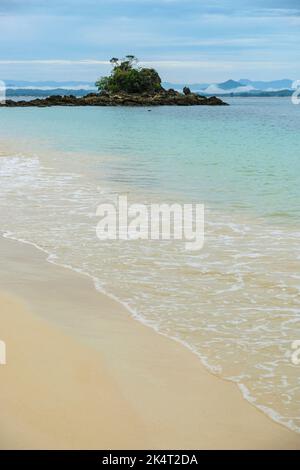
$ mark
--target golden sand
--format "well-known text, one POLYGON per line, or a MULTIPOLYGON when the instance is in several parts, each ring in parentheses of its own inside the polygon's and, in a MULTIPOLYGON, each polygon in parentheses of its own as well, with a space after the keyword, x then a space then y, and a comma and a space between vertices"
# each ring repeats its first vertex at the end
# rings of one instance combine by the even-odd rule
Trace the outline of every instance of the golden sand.
POLYGON ((160 335, 131 318, 125 308, 109 298, 98 293, 88 279, 69 270, 47 263, 44 255, 35 248, 4 239, 0 239, 0 280, 3 293, 0 297, 0 339, 7 343, 7 365, 0 366, 0 449, 56 448, 79 449, 126 449, 130 448, 183 449, 300 449, 300 436, 277 424, 244 400, 236 385, 222 380, 206 371, 197 357, 178 343, 160 335))

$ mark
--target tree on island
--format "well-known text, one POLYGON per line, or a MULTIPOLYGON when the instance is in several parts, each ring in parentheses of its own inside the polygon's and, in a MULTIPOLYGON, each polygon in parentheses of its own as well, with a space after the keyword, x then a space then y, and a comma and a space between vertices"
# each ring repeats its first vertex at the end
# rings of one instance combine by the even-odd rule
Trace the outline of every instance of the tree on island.
POLYGON ((134 55, 128 55, 123 59, 113 58, 109 61, 113 65, 113 69, 110 75, 101 78, 95 83, 99 91, 114 94, 122 92, 131 94, 135 93, 139 94, 143 93, 147 93, 151 94, 159 92, 163 90, 160 77, 156 70, 152 68, 142 68, 137 66, 138 60, 134 55))

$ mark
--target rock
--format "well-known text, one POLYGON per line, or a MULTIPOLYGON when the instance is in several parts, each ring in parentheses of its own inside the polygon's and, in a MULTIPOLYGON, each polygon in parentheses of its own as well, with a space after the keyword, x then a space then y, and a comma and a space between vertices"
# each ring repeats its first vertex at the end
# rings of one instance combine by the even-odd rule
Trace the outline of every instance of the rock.
POLYGON ((219 98, 215 96, 211 96, 213 97, 206 98, 206 101, 208 105, 218 106, 219 105, 227 105, 227 103, 225 103, 219 98))
POLYGON ((183 90, 184 95, 190 95, 191 93, 191 91, 189 87, 184 87, 183 90))
POLYGON ((170 89, 167 91, 168 95, 174 96, 178 93, 173 89, 170 89))
POLYGON ((142 94, 132 94, 120 93, 116 94, 100 93, 90 93, 86 96, 77 98, 73 95, 67 96, 55 95, 41 99, 37 98, 30 101, 19 101, 7 100, 5 104, 0 104, 0 107, 40 107, 63 106, 151 106, 190 106, 205 105, 216 106, 227 105, 221 99, 214 96, 209 98, 192 93, 186 86, 183 94, 172 89, 159 91, 153 94, 146 93, 142 94))
MULTIPOLYGON (((85 96, 87 98, 91 98, 96 97, 99 95, 96 93, 90 93, 85 96)), ((107 96, 108 94, 108 93, 104 91, 99 94, 102 96, 107 96)))

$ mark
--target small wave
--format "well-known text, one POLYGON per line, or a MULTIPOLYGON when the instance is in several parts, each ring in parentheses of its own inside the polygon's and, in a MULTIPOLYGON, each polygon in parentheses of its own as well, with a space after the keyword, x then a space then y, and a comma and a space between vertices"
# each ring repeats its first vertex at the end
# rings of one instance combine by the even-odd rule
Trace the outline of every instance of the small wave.
MULTIPOLYGON (((291 332, 295 335, 294 322, 299 310, 294 303, 294 285, 298 285, 298 279, 289 275, 295 272, 295 255, 289 256, 298 240, 295 232, 242 222, 232 223, 232 218, 222 213, 215 216, 219 223, 208 221, 208 247, 199 254, 186 253, 173 244, 123 245, 100 245, 95 243, 93 211, 101 200, 114 200, 116 193, 107 191, 85 180, 77 173, 63 173, 42 165, 37 157, 23 159, 19 156, 10 158, 0 163, 0 173, 3 183, 0 204, 3 210, 3 226, 10 230, 5 230, 3 236, 33 246, 43 252, 49 262, 89 277, 97 290, 122 304, 131 316, 162 335, 176 340, 196 355, 210 372, 238 384, 245 398, 272 418, 294 430, 298 425, 289 416, 289 407, 282 401, 282 414, 270 407, 268 401, 262 404, 267 389, 272 391, 276 384, 265 380, 267 373, 255 376, 257 363, 267 363, 274 353, 273 367, 289 367, 281 364, 282 352, 275 350, 277 344, 287 347, 291 332), (247 374, 251 377, 252 388, 246 380, 247 374), (284 271, 289 262, 293 268, 284 271)), ((287 386, 282 382, 277 394, 283 396, 288 392, 297 396, 292 383, 287 386)), ((277 375, 269 371, 269 378, 277 375)))

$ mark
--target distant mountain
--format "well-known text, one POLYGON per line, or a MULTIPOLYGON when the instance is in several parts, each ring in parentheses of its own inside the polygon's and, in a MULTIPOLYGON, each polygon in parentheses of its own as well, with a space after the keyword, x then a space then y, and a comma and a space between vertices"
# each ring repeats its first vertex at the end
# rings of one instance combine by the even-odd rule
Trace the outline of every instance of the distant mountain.
POLYGON ((240 84, 241 83, 231 80, 228 81, 220 84, 213 84, 208 87, 204 90, 202 92, 203 94, 208 95, 218 95, 218 96, 235 93, 245 92, 249 92, 253 90, 253 87, 240 84))
POLYGON ((232 80, 228 80, 228 81, 221 83, 217 84, 218 88, 225 90, 231 90, 237 88, 241 88, 239 87, 247 86, 239 82, 232 80))
POLYGON ((251 96, 290 96, 293 84, 293 80, 287 79, 268 81, 254 81, 243 78, 245 79, 236 80, 230 79, 224 82, 218 83, 202 83, 186 84, 188 83, 175 84, 166 82, 162 84, 166 88, 173 88, 177 90, 182 90, 184 86, 188 86, 191 90, 191 91, 200 93, 204 95, 211 95, 224 96, 228 94, 240 96, 244 95, 251 96))
POLYGON ((239 82, 244 85, 248 85, 252 86, 256 89, 261 90, 273 91, 277 90, 292 89, 293 81, 294 80, 286 79, 270 81, 252 81, 248 79, 240 79, 239 82))
MULTIPOLYGON (((220 83, 177 83, 163 82, 162 84, 165 89, 174 89, 180 91, 187 85, 193 92, 208 96, 280 96, 289 96, 292 94, 293 80, 287 79, 268 81, 254 81, 247 79, 243 79, 237 80, 230 79, 220 83)), ((96 88, 94 82, 80 81, 37 81, 33 82, 27 81, 9 80, 5 80, 7 88, 7 96, 12 97, 28 96, 39 97, 44 97, 54 95, 66 95, 83 96, 91 92, 95 92, 96 88)))

